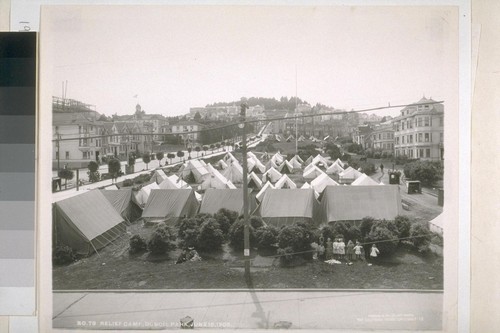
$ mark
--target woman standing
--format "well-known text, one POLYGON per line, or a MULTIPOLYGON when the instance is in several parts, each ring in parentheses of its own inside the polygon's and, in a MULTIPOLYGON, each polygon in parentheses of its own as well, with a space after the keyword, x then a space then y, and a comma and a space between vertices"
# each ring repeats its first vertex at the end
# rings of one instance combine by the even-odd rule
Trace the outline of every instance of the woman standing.
POLYGON ((343 238, 340 238, 338 244, 338 249, 340 259, 338 260, 342 260, 345 259, 345 250, 346 246, 344 241, 343 238))

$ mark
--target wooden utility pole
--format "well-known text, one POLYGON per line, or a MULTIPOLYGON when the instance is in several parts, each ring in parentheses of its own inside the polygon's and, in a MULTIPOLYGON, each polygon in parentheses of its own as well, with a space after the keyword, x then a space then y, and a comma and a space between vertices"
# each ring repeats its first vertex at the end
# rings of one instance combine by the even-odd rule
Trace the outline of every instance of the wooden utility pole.
POLYGON ((249 227, 249 223, 248 208, 249 204, 248 199, 248 195, 247 172, 248 174, 247 159, 246 124, 246 110, 248 107, 248 105, 242 101, 240 113, 242 133, 242 137, 243 171, 243 199, 244 233, 244 251, 245 273, 245 278, 248 282, 250 278, 250 250, 249 227))

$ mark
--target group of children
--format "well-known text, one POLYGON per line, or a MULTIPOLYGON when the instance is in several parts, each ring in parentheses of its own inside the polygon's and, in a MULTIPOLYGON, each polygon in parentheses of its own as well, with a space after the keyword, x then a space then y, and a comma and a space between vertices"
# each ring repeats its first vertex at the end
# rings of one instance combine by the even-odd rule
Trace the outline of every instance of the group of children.
MULTIPOLYGON (((329 237, 325 243, 322 235, 319 240, 319 244, 315 243, 310 244, 313 249, 313 259, 328 260, 334 259, 338 261, 343 260, 350 262, 356 260, 363 260, 365 257, 364 248, 358 240, 355 244, 351 239, 346 245, 342 237, 336 237, 333 242, 329 237)), ((379 251, 375 244, 373 244, 370 251, 370 258, 373 259, 377 257, 379 253, 379 251)))

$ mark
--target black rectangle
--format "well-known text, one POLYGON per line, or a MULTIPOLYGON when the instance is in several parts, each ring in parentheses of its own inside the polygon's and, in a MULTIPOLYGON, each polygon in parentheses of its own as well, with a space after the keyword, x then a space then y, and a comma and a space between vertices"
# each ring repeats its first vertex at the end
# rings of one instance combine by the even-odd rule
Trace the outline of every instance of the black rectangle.
POLYGON ((17 143, 21 144, 26 143, 35 143, 35 127, 36 121, 35 116, 15 116, 9 115, 5 116, 0 114, 0 144, 10 144, 17 143))
POLYGON ((35 116, 36 100, 36 87, 0 87, 0 115, 7 116, 35 116))
POLYGON ((36 58, 36 32, 0 32, 0 58, 36 58))
POLYGON ((0 58, 0 87, 34 87, 36 82, 36 58, 0 58))

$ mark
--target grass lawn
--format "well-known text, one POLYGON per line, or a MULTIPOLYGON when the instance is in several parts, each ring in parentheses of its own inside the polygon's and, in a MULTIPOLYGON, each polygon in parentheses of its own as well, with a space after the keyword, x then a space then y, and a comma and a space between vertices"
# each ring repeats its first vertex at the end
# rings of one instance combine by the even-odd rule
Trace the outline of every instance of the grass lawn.
MULTIPOLYGON (((126 236, 101 251, 99 256, 95 255, 66 266, 56 266, 53 270, 53 290, 141 289, 236 289, 247 288, 244 277, 244 264, 241 253, 236 253, 226 244, 220 252, 209 254, 200 253, 203 261, 174 264, 180 250, 172 251, 169 255, 152 257, 147 253, 132 255, 128 254, 128 237, 126 236)), ((443 286, 443 257, 432 255, 423 258, 418 255, 401 249, 392 258, 369 267, 365 261, 354 262, 354 265, 338 264, 333 266, 318 260, 303 260, 300 265, 293 267, 281 267, 277 258, 270 258, 262 254, 252 253, 252 280, 253 288, 273 289, 278 288, 330 288, 353 289, 430 289, 441 290, 443 286)), ((132 225, 129 232, 141 234, 146 237, 153 229, 132 225)))

